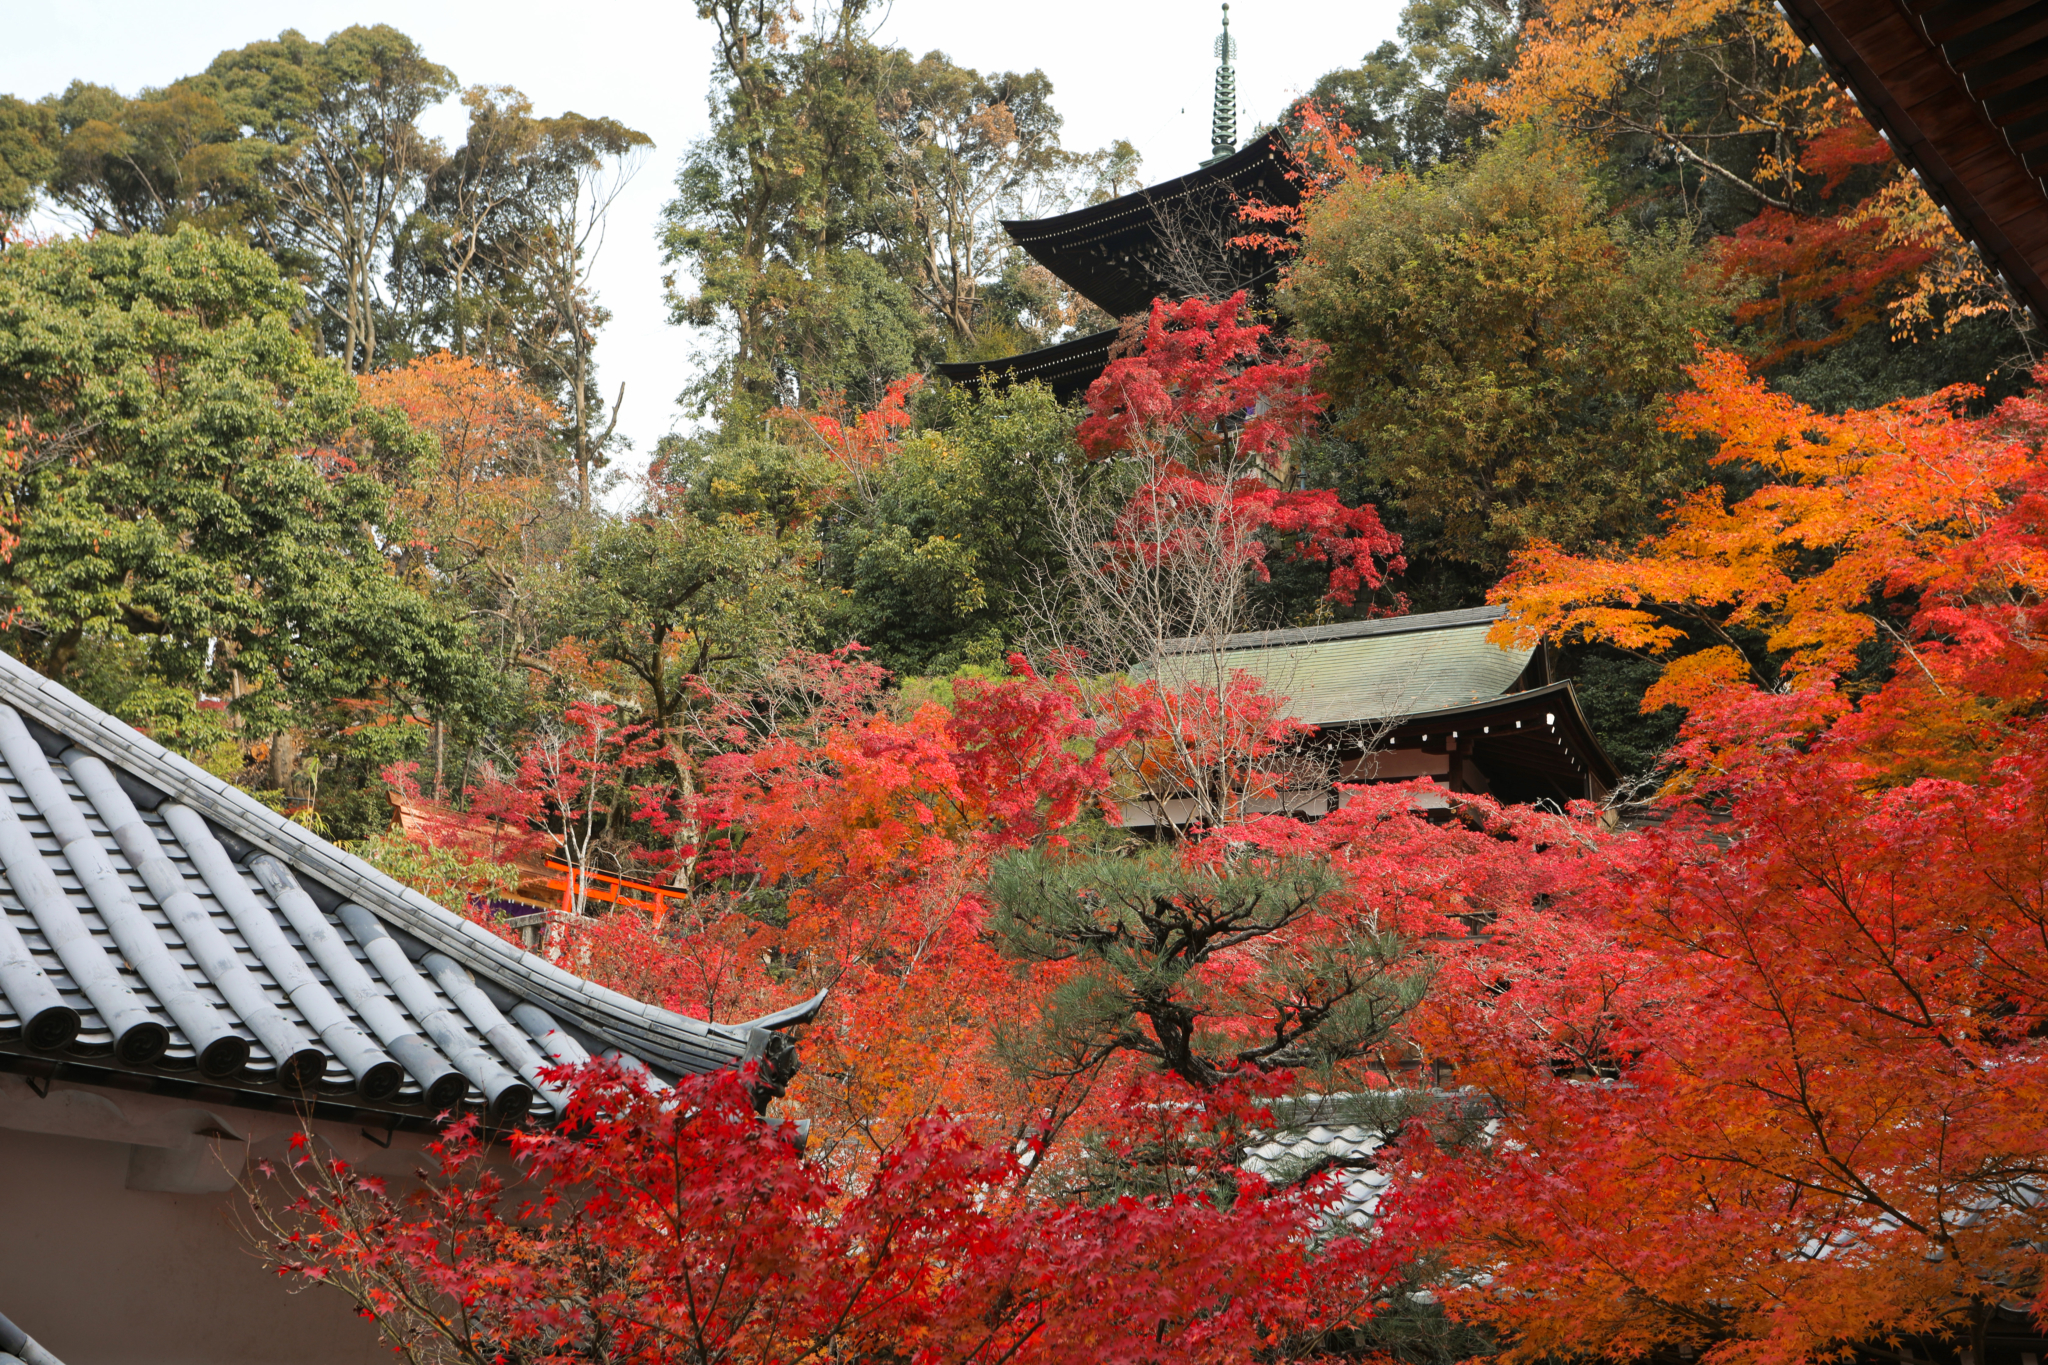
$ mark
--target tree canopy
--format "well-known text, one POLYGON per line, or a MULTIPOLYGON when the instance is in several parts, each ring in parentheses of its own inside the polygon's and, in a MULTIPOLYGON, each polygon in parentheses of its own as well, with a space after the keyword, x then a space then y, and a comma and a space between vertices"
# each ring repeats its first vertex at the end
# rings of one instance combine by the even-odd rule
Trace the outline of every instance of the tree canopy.
POLYGON ((1638 232, 1610 220, 1596 171, 1581 150, 1522 129, 1463 166, 1358 179, 1317 202, 1304 222, 1305 246, 1292 262, 1284 302, 1297 326, 1330 347, 1320 378, 1338 397, 1338 431, 1352 442, 1363 484, 1386 489, 1444 556, 1498 569, 1513 550, 1537 537, 1579 548, 1633 538, 1664 502, 1699 481, 1701 454, 1662 424, 1665 396, 1681 385, 1697 332, 1717 326, 1721 299, 1690 243, 1672 232, 1638 232))
POLYGON ((349 377, 320 361, 291 324, 296 298, 263 254, 188 226, 173 236, 107 237, 0 255, 0 403, 8 411, 6 588, 13 650, 61 678, 88 641, 135 641, 164 679, 232 693, 245 713, 274 729, 293 708, 385 688, 445 705, 462 701, 474 675, 464 631, 401 581, 378 538, 390 521, 386 489, 365 469, 417 439, 406 427, 362 414, 349 377))
POLYGON ((613 116, 539 109, 513 84, 470 84, 388 24, 254 42, 128 94, 91 80, 0 98, 0 647, 475 921, 601 984, 724 1027, 821 995, 796 1076, 646 1077, 605 1061, 552 1074, 575 1113, 558 1129, 447 1130, 436 1171, 390 1189, 311 1148, 248 1179, 259 1252, 287 1277, 347 1292, 401 1352, 448 1361, 1356 1362, 1965 1360, 2048 1328, 2047 863, 2048 415, 2038 329, 1774 10, 1759 0, 1411 0, 1391 41, 1349 65, 1301 40, 1283 51, 1311 96, 1278 111, 1300 204, 1242 204, 1189 249, 1271 254, 1242 291, 1181 260, 1129 317, 1108 317, 1020 250, 1001 227, 1141 189, 1136 148, 1067 146, 1060 70, 982 70, 883 40, 875 5, 699 0, 711 40, 706 131, 665 155, 675 189, 657 225, 614 217, 652 142, 613 116), (1521 690, 1428 714, 1310 723, 1296 680, 1243 667, 1277 637, 1312 671, 1355 644, 1427 674, 1443 663, 1403 612, 1492 607, 1521 690), (638 452, 621 437, 596 262, 609 233, 656 229, 670 274, 642 282, 696 342, 671 435, 638 452), (1503 803, 1473 755, 1496 743, 1590 758, 1580 719, 1628 778, 1599 799, 1503 803), (929 371, 1114 330, 1100 377, 1067 402, 1036 383, 953 384, 929 371))

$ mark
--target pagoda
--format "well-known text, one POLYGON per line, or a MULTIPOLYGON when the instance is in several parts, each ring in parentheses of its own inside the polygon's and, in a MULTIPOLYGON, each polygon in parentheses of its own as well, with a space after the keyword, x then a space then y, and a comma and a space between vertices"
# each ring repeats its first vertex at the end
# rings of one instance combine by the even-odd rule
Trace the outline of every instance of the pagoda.
MULTIPOLYGON (((1148 312, 1155 298, 1224 297, 1241 289, 1261 294, 1277 280, 1278 269, 1266 254, 1231 244, 1240 235, 1239 208, 1249 201, 1291 206, 1301 202, 1285 140, 1276 128, 1237 147, 1234 63, 1236 52, 1224 4, 1223 31, 1214 43, 1217 60, 1211 132, 1211 157, 1193 172, 1095 205, 1039 220, 1004 220, 1004 230, 1023 251, 1105 314, 1121 319, 1148 312)), ((1115 327, 999 360, 940 364, 936 372, 958 383, 1041 381, 1063 402, 1084 392, 1107 365, 1122 329, 1115 327)))

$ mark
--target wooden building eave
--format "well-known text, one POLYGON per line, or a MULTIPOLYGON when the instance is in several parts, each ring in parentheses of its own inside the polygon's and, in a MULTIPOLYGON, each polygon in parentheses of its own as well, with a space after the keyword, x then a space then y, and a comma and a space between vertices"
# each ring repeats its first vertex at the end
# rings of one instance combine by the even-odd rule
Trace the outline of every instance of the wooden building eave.
MULTIPOLYGON (((1128 317, 1148 310, 1154 298, 1175 292, 1159 270, 1160 253, 1178 218, 1234 220, 1239 206, 1251 200, 1288 205, 1300 203, 1300 189, 1292 175, 1293 162, 1283 135, 1275 128, 1230 156, 1187 174, 1096 205, 1037 220, 1006 220, 1002 225, 1013 240, 1048 270, 1112 317, 1128 317)), ((1252 253, 1240 250, 1242 268, 1237 271, 1245 285, 1271 267, 1270 258, 1255 262, 1252 253)))
POLYGON ((1600 799, 1619 785, 1620 773, 1593 731, 1569 679, 1471 704, 1392 719, 1363 717, 1353 723, 1324 723, 1322 732, 1333 739, 1348 734, 1357 738, 1361 750, 1370 744, 1375 752, 1393 754, 1408 750, 1441 751, 1447 747, 1472 759, 1498 789, 1505 784, 1511 789, 1494 793, 1510 800, 1547 795, 1563 799, 1600 799), (1521 790, 1538 784, 1556 789, 1549 793, 1521 790))
POLYGON ((1021 354, 992 361, 949 362, 934 366, 940 376, 961 384, 1013 384, 1035 381, 1045 384, 1063 404, 1082 395, 1106 367, 1121 330, 1113 328, 1021 354))
POLYGON ((1964 236, 1979 249, 2038 320, 2048 318, 2048 197, 2041 176, 2048 167, 2048 0, 1986 4, 1952 0, 1780 0, 1788 20, 1848 90, 1964 236))

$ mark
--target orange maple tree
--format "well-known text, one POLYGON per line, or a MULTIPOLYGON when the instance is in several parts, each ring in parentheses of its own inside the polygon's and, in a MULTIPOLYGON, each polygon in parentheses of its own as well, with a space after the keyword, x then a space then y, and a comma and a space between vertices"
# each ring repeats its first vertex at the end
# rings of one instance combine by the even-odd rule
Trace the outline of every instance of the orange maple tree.
POLYGON ((1562 127, 1599 140, 1639 139, 1697 184, 1714 181, 1755 205, 1758 213, 1715 244, 1722 270, 1752 283, 1758 294, 1739 313, 1769 338, 1764 363, 1841 340, 1866 324, 1887 315, 1895 332, 1947 327, 1985 313, 2019 317, 2021 309, 1814 58, 1775 5, 1763 0, 1555 0, 1525 25, 1507 78, 1494 86, 1460 92, 1503 122, 1562 127), (1803 308, 1815 308, 1833 321, 1825 336, 1803 335, 1796 324, 1803 308), (1838 196, 1846 178, 1863 171, 1856 198, 1838 196))
POLYGON ((1582 559, 1540 544, 1519 559, 1492 597, 1507 604, 1516 623, 1503 634, 1595 640, 1667 660, 1643 705, 1687 707, 1682 780, 1712 784, 1782 761, 1791 746, 1826 732, 1893 780, 1925 774, 1981 775, 2009 742, 2012 725, 2033 715, 2048 677, 2048 654, 2039 649, 2048 579, 2048 472, 2041 455, 2048 410, 2037 394, 2008 401, 1984 418, 1965 414, 1977 391, 1966 386, 1835 417, 1817 413, 1752 379, 1741 357, 1708 351, 1692 371, 1698 390, 1673 399, 1671 425, 1718 442, 1717 465, 1762 484, 1739 498, 1716 485, 1675 505, 1663 530, 1630 555, 1582 559))
POLYGON ((1541 907, 1527 903, 1493 919, 1486 937, 1447 952, 1418 1032, 1490 1105, 1497 1128, 1486 1149, 1444 1153, 1418 1146, 1406 1191, 1445 1233, 1437 1252, 1460 1269, 1442 1283, 1454 1311, 1500 1330, 1517 1361, 1586 1354, 1703 1353, 1705 1360, 1792 1364, 1867 1346, 1897 1351, 1942 1343, 1983 1356, 1987 1333, 2025 1333, 2048 1306, 2048 1215, 2040 1195, 2048 1170, 2048 991, 2048 809, 2038 739, 1982 784, 1930 778, 1872 794, 1863 764, 1817 755, 1748 781, 1720 825, 1678 819, 1651 834, 1608 842, 1541 907))
POLYGON ((481 573, 493 581, 506 580, 539 525, 558 512, 556 477, 561 469, 553 434, 563 417, 547 399, 511 372, 445 351, 358 378, 359 387, 370 406, 400 409, 413 426, 434 436, 434 452, 407 469, 385 471, 394 509, 410 520, 412 540, 418 554, 450 574, 481 573))
POLYGON ((1706 489, 1673 509, 1665 530, 1625 557, 1575 558, 1541 546, 1523 556, 1500 593, 1521 628, 1601 640, 1669 660, 1647 703, 1686 706, 1680 786, 1712 792, 1719 814, 1675 800, 1654 832, 1593 840, 1541 899, 1506 905, 1480 938, 1448 944, 1418 1034, 1493 1105, 1496 1139, 1481 1151, 1414 1148, 1406 1196, 1438 1221, 1452 1310, 1498 1328, 1516 1359, 1676 1350, 1718 1361, 1801 1362, 1861 1347, 1945 1343, 1982 1355, 1988 1333, 2026 1331, 2048 1305, 2048 1130, 2048 855, 2043 627, 2048 625, 2048 410, 2032 395, 1972 418, 1962 390, 1829 418, 1766 390, 1736 356, 1707 353, 1670 420, 1721 442, 1721 463, 1762 484, 1741 497, 1706 489))

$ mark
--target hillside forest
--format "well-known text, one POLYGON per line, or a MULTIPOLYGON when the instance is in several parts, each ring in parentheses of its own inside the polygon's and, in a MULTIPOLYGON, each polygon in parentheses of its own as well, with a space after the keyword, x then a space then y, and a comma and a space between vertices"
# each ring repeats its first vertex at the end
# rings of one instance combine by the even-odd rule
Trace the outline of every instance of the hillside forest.
POLYGON ((709 133, 676 149, 604 115, 539 110, 512 84, 469 84, 388 25, 258 40, 153 88, 0 95, 0 641, 14 658, 426 894, 617 990, 717 1025, 828 992, 764 1125, 734 1076, 658 1091, 614 1067, 578 1079, 576 1123, 510 1139, 545 1198, 515 1212, 469 1122, 417 1197, 311 1164, 257 1204, 285 1275, 343 1289, 412 1361, 1554 1361, 1969 1360, 2048 1310, 2048 713, 2048 432, 2042 332, 1766 0, 1408 0, 1397 38, 1335 70, 1297 50, 1304 100, 1253 114, 1287 138, 1300 205, 1246 203, 1210 244, 1272 255, 1269 292, 1176 295, 1110 318, 1013 245, 1000 223, 1098 204, 1193 167, 1142 166, 1132 146, 1068 147, 1048 73, 979 71, 873 40, 868 1, 697 0, 712 30, 709 133), (1501 643, 1540 641, 1627 780, 1605 805, 1415 804, 1416 783, 1362 785, 1315 824, 1258 814, 1307 732, 1244 674, 1179 679, 1159 666, 1170 642, 1492 604, 1501 643), (608 233, 659 231, 670 273, 650 281, 706 360, 674 381, 681 430, 647 452, 623 444, 592 269, 608 233), (1111 327, 1123 339, 1086 395, 943 380, 936 364, 995 359, 1111 327), (1369 1157, 1290 1161, 1268 1139, 1336 1107, 1374 1137, 1369 1157), (1171 841, 1132 838, 1120 805, 1164 788, 1190 793, 1200 815, 1171 841), (635 172, 674 176, 660 224, 615 222, 618 187, 635 172), (565 889, 544 914, 519 901, 522 872, 547 865, 565 889), (446 100, 468 115, 459 143, 420 130, 446 100), (1377 1202, 1330 1213, 1368 1175, 1377 1202))

